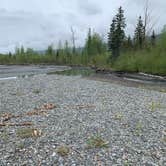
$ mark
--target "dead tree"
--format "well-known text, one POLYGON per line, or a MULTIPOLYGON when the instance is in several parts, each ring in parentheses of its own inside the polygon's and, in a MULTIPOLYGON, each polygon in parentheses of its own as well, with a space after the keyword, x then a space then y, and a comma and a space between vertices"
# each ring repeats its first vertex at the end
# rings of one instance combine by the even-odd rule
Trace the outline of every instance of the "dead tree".
POLYGON ((71 28, 71 32, 72 36, 71 36, 73 48, 72 51, 74 55, 76 51, 76 41, 75 43, 76 39, 75 32, 72 26, 71 28))
POLYGON ((158 20, 158 19, 154 17, 152 13, 153 13, 153 11, 150 7, 150 1, 148 0, 146 0, 144 10, 144 36, 146 39, 146 36, 150 36, 152 33, 154 29, 154 27, 156 24, 158 20))

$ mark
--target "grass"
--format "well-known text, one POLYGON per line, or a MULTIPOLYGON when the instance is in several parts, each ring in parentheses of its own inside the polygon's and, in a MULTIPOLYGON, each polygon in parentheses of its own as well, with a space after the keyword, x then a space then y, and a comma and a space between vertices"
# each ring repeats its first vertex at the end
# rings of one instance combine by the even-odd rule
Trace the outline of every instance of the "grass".
POLYGON ((166 144, 166 136, 163 137, 163 142, 165 142, 166 144))
POLYGON ((34 89, 33 92, 35 94, 40 94, 41 90, 39 89, 34 89))
POLYGON ((9 136, 9 132, 5 129, 0 135, 0 138, 4 141, 5 141, 9 140, 10 134, 9 136))
POLYGON ((57 149, 57 153, 61 156, 64 157, 69 155, 70 151, 70 148, 68 146, 64 145, 61 145, 63 146, 59 146, 57 149))
POLYGON ((121 113, 116 113, 115 116, 115 120, 122 120, 123 116, 123 114, 121 113))
POLYGON ((87 142, 88 149, 89 148, 107 148, 109 143, 110 142, 105 141, 102 137, 98 136, 93 136, 89 138, 87 142))
POLYGON ((20 149, 20 150, 25 148, 25 146, 23 142, 21 142, 17 144, 17 148, 20 149))
POLYGON ((151 112, 155 112, 156 110, 161 108, 161 103, 160 102, 156 102, 152 101, 150 107, 151 112))
POLYGON ((14 95, 15 95, 19 97, 24 95, 23 92, 19 91, 16 91, 18 92, 11 94, 14 95))
POLYGON ((166 93, 166 89, 160 89, 159 91, 162 93, 166 93))
POLYGON ((124 162, 124 166, 131 166, 131 165, 128 160, 125 160, 124 162))
POLYGON ((17 137, 19 137, 23 139, 26 138, 31 138, 40 137, 41 135, 41 130, 29 128, 24 128, 22 129, 18 129, 16 133, 17 135, 17 137))
POLYGON ((140 136, 142 133, 143 127, 141 122, 137 122, 135 130, 135 134, 138 136, 140 136))

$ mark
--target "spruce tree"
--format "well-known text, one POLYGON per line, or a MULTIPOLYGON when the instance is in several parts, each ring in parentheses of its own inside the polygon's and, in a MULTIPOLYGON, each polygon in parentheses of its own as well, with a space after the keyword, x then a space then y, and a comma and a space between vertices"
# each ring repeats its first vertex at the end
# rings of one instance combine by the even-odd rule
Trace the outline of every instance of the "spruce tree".
POLYGON ((49 45, 46 51, 46 54, 52 56, 54 54, 54 50, 52 45, 49 45))
POLYGON ((116 37, 115 34, 116 26, 116 22, 115 18, 113 18, 112 23, 110 27, 110 32, 108 34, 108 47, 109 51, 114 51, 115 47, 116 42, 115 44, 116 37))
POLYGON ((125 37, 125 31, 124 30, 126 26, 125 21, 124 15, 124 11, 121 6, 118 10, 118 14, 116 16, 116 25, 117 23, 116 28, 116 32, 115 30, 116 34, 116 37, 117 41, 116 45, 117 43, 117 45, 119 49, 121 45, 123 41, 123 40, 125 37))
POLYGON ((86 48, 88 56, 91 56, 92 52, 92 39, 91 28, 89 28, 87 41, 86 42, 86 48))
POLYGON ((21 46, 21 50, 20 51, 21 55, 24 55, 25 51, 24 52, 24 48, 25 47, 21 46))
POLYGON ((135 46, 140 48, 141 50, 143 48, 144 40, 145 40, 144 33, 144 28, 143 21, 141 16, 139 16, 137 26, 136 27, 134 36, 135 46))
POLYGON ((65 42, 64 53, 66 57, 67 61, 67 62, 71 63, 71 51, 70 50, 68 41, 66 40, 65 42))
POLYGON ((113 20, 111 26, 110 31, 108 35, 108 47, 110 51, 111 49, 112 54, 112 58, 115 59, 120 55, 120 50, 123 43, 123 41, 125 37, 125 32, 124 30, 126 26, 125 22, 124 11, 121 6, 118 10, 118 13, 113 20))

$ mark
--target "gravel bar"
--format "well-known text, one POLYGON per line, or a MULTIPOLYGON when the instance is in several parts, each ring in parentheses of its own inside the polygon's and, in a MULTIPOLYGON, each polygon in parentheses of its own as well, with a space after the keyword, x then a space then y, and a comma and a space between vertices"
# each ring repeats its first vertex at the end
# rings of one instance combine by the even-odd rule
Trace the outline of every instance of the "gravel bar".
MULTIPOLYGON (((7 124, 4 126, 0 126, 0 166, 20 165, 53 166, 55 165, 60 166, 121 166, 162 166, 166 165, 166 93, 158 92, 139 88, 127 87, 106 82, 91 80, 77 76, 68 76, 39 74, 31 77, 14 79, 15 80, 0 80, 0 124, 7 124), (89 146, 89 140, 98 138, 107 144, 107 147, 102 146, 89 146), (48 110, 42 105, 50 103, 56 107, 48 110), (27 134, 29 130, 37 131, 31 135, 23 137, 19 134, 27 134), (22 126, 20 125, 27 122, 32 123, 32 126, 22 126), (67 147, 64 153, 59 152, 60 147, 67 147)), ((93 145, 93 141, 90 143, 93 145)))

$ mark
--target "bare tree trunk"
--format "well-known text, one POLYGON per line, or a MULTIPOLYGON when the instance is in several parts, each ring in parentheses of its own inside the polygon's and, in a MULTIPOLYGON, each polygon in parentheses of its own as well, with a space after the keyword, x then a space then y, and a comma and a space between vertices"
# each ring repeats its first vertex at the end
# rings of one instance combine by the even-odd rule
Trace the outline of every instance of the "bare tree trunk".
POLYGON ((150 9, 150 1, 148 0, 146 0, 144 10, 144 36, 146 39, 146 36, 150 36, 152 33, 154 29, 154 27, 156 24, 158 20, 158 18, 154 18, 152 15, 152 9, 150 9))
POLYGON ((73 54, 75 54, 75 50, 76 52, 75 48, 76 49, 75 43, 76 37, 75 36, 75 32, 72 26, 71 28, 72 40, 73 50, 73 54))

